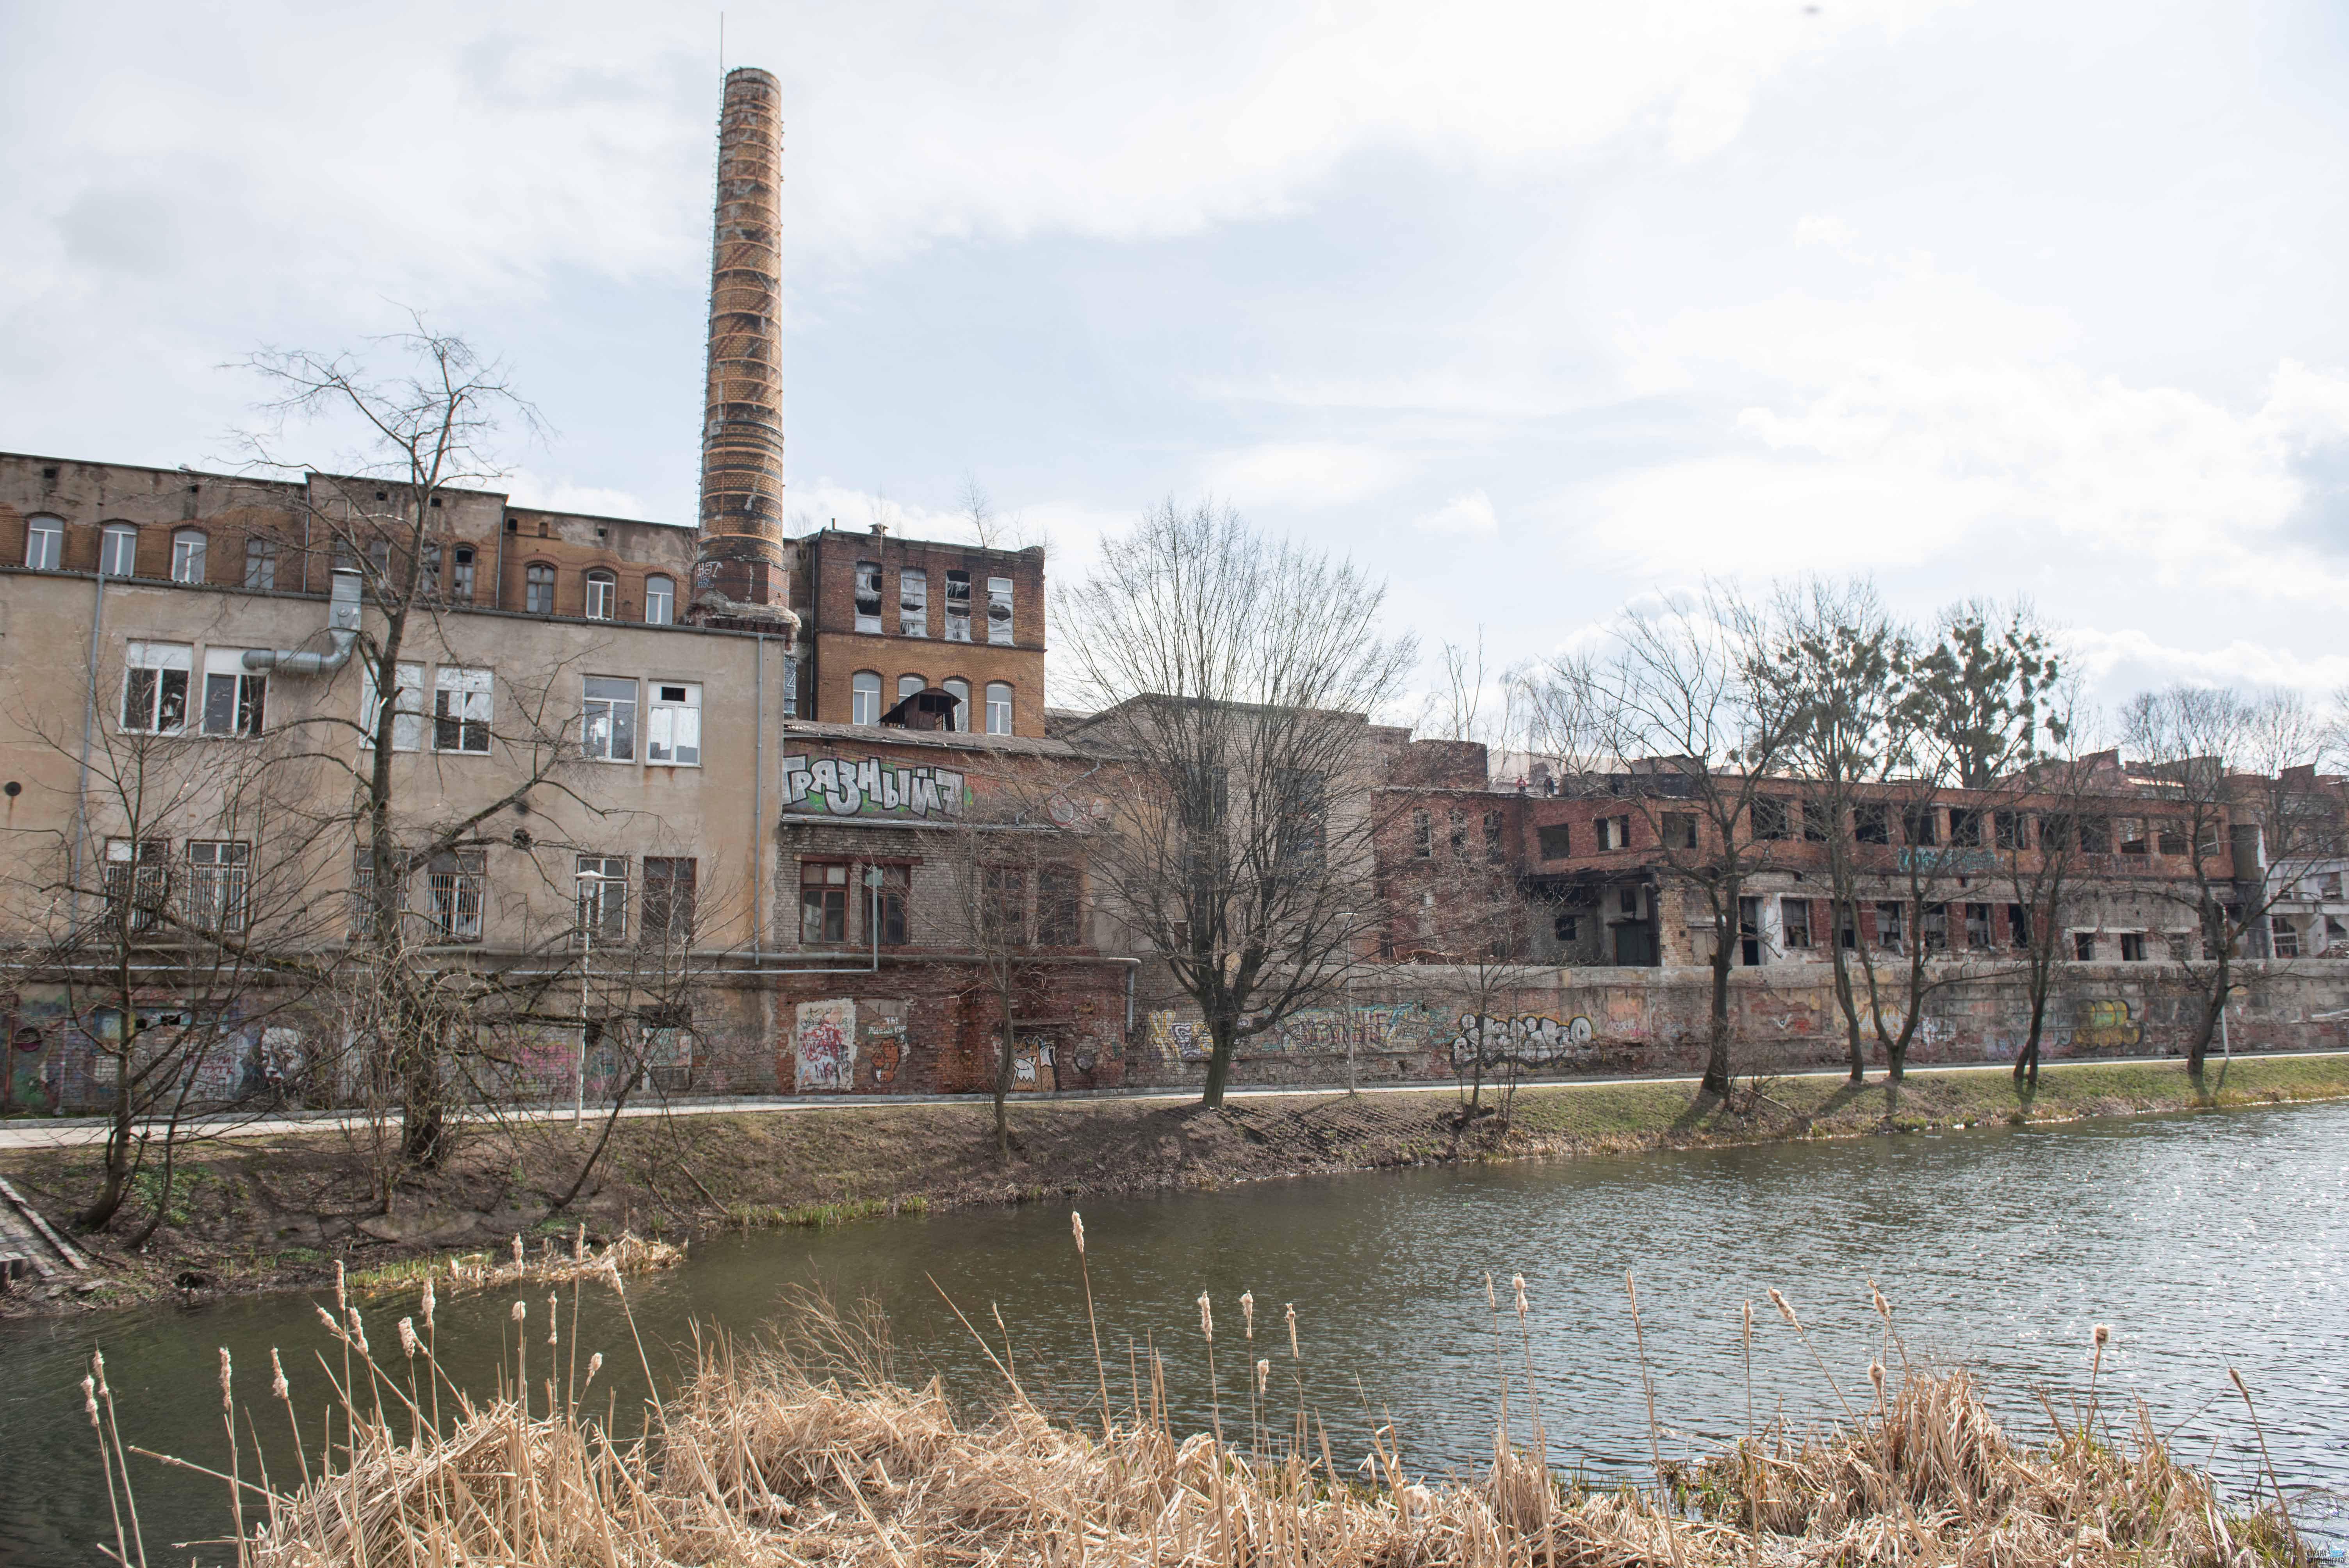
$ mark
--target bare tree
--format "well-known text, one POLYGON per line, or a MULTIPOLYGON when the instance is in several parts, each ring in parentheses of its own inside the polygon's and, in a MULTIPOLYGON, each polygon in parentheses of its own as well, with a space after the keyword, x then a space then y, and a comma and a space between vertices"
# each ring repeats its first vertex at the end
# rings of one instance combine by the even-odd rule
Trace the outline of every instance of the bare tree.
POLYGON ((1483 626, 1478 626, 1473 645, 1443 641, 1437 647, 1435 682, 1423 702, 1419 731, 1437 739, 1484 744, 1489 754, 1505 754, 1522 738, 1518 698, 1525 686, 1522 670, 1495 671, 1488 669, 1483 626))
POLYGON ((1737 954, 1742 903, 1748 881, 1778 860, 1785 787, 1771 777, 1784 768, 1794 730, 1780 688, 1757 679, 1760 617, 1727 589, 1715 585, 1700 595, 1629 610, 1609 629, 1608 644, 1593 657, 1556 659, 1531 679, 1536 726, 1546 750, 1593 759, 1603 769, 1568 782, 1571 787, 1620 798, 1638 814, 1672 883, 1702 898, 1712 934, 1712 982, 1703 1090, 1726 1099, 1733 1088, 1727 982, 1737 954))
POLYGON ((966 472, 957 503, 957 515, 979 548, 993 551, 1018 551, 1040 544, 1041 541, 1023 512, 1002 512, 973 470, 966 472))
POLYGON ((2251 697, 2229 688, 2174 687, 2137 696, 2123 713, 2122 733, 2132 761, 2155 778, 2154 797, 2178 816, 2190 873, 2168 896, 2191 911, 2202 950, 2182 965, 2198 1001, 2187 1064, 2198 1082, 2236 978, 2238 960, 2270 954, 2271 912, 2313 863, 2343 853, 2343 798, 2314 775, 2325 750, 2325 725, 2298 696, 2283 692, 2251 697))
POLYGON ((1396 977, 1424 1006, 1458 1023, 1452 1064, 1463 1094, 1463 1121, 1481 1117, 1487 1073, 1502 1077, 1500 1113, 1506 1118, 1526 1062, 1508 1024, 1507 1006, 1516 993, 1537 981, 1537 974, 1524 959, 1533 905, 1509 872, 1505 838, 1488 813, 1455 809, 1447 811, 1439 831, 1432 822, 1426 855, 1418 855, 1415 825, 1395 854, 1397 834, 1389 833, 1383 918, 1395 960, 1410 971, 1396 977))
POLYGON ((2083 756, 2064 743, 2074 733, 2068 723, 2052 755, 2008 777, 1992 795, 1990 835, 2023 929, 2010 934, 2010 942, 2023 955, 2029 1006, 2028 1029, 2013 1069, 2015 1081, 2030 1089, 2037 1087, 2047 1008, 2071 954, 2065 937, 2065 920, 2076 896, 2075 883, 2085 867, 2079 823, 2086 818, 2090 797, 2124 782, 2099 766, 2109 756, 2083 756))
POLYGON ((1201 1103, 1220 1106, 1237 1045, 1328 996, 1352 966, 1355 944, 1375 921, 1375 839, 1388 803, 1366 716, 1392 696, 1414 657, 1411 641, 1380 634, 1383 589, 1353 566, 1251 531, 1233 511, 1203 503, 1185 511, 1169 500, 1127 535, 1106 542, 1099 570, 1061 599, 1055 614, 1073 685, 1099 708, 1088 736, 1121 755, 1131 784, 1094 842, 1093 876, 1122 921, 1163 957, 1174 985, 1200 1008, 1212 1044, 1201 1103))

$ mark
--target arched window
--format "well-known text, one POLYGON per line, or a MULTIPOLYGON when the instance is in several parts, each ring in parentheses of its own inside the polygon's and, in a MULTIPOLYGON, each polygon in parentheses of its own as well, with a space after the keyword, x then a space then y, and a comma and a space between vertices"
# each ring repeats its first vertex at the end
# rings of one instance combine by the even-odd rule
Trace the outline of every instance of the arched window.
POLYGON ((882 682, 876 671, 858 671, 852 676, 852 723, 857 725, 874 725, 880 717, 882 682))
POLYGON ((644 618, 647 624, 664 625, 674 624, 674 582, 665 575, 647 576, 645 588, 644 618))
POLYGON ((1013 687, 1008 683, 993 682, 987 684, 985 718, 987 734, 1009 736, 1013 733, 1013 687))
POLYGON ((135 574, 138 530, 135 525, 125 523, 107 523, 102 530, 99 572, 102 576, 129 577, 135 574))
POLYGON ((31 570, 57 571, 62 563, 63 520, 50 515, 36 515, 27 520, 25 565, 31 570))
POLYGON ((596 568, 585 573, 585 616, 590 619, 609 620, 614 618, 616 603, 616 579, 611 572, 596 568))
POLYGON ((528 614, 551 614, 554 609, 555 573, 552 564, 534 562, 528 565, 525 572, 525 609, 528 614))
POLYGON ((970 689, 968 681, 957 677, 945 680, 941 687, 955 698, 956 706, 948 727, 956 731, 967 731, 969 727, 970 689))
POLYGON ((903 674, 897 678, 895 702, 902 703, 908 698, 916 695, 926 687, 925 678, 917 674, 903 674))

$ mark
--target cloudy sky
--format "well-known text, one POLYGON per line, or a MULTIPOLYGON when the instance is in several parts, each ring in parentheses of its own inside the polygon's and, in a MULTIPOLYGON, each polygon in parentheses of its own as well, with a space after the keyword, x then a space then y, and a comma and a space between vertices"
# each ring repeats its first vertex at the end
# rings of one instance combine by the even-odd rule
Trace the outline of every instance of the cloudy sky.
MULTIPOLYGON (((1806 571, 1872 573, 1897 607, 1921 615, 1959 594, 2027 595, 2075 638, 2106 697, 2168 679, 2349 685, 2349 10, 2335 0, 1816 0, 1178 5, 735 4, 725 9, 726 62, 771 67, 786 86, 791 484, 807 519, 944 529, 969 473, 1054 547, 1061 573, 1154 500, 1208 494, 1387 573, 1398 622, 1513 659, 1554 649, 1629 599, 1723 573, 1753 585, 1806 571)), ((222 463, 257 387, 222 366, 260 345, 355 346, 417 307, 502 356, 553 430, 508 451, 523 499, 682 521, 692 516, 719 49, 715 6, 467 5, 12 5, 0 25, 0 449, 198 467, 222 463)))

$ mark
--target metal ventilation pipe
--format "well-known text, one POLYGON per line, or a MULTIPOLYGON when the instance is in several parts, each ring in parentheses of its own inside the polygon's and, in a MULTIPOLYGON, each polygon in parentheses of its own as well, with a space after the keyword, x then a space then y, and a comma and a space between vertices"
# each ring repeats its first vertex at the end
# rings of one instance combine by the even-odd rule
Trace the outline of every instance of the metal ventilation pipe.
POLYGON ((249 650, 242 656, 244 668, 258 670, 275 670, 291 675, 322 675, 339 670, 347 663, 356 645, 360 626, 362 575, 356 570, 337 567, 331 572, 331 595, 327 633, 332 644, 331 651, 249 650))
POLYGON ((797 624, 789 603, 788 555, 784 537, 782 393, 780 333, 781 132, 779 82, 768 71, 744 67, 726 75, 721 112, 715 205, 698 554, 692 605, 696 618, 785 633, 797 624))

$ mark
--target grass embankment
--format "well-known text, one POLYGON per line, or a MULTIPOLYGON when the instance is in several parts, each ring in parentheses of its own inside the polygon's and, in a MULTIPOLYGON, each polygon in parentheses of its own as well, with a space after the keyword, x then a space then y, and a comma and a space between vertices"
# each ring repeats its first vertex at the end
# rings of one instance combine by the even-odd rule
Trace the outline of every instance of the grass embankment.
MULTIPOLYGON (((1007 1164, 994 1149, 990 1107, 978 1103, 828 1108, 819 1111, 693 1114, 620 1122, 589 1191, 568 1211, 548 1210, 575 1171, 584 1136, 564 1120, 468 1130, 446 1170, 402 1185, 389 1215, 371 1194, 367 1166, 347 1137, 303 1130, 191 1146, 159 1241, 140 1257, 100 1254, 102 1286, 82 1296, 0 1298, 0 1311, 165 1295, 191 1276, 202 1291, 317 1285, 339 1259, 360 1270, 440 1251, 474 1252, 571 1237, 582 1220, 599 1241, 630 1232, 675 1238, 703 1229, 840 1222, 887 1212, 1213 1188, 1282 1177, 1466 1161, 1545 1158, 2064 1120, 2103 1116, 2349 1098, 2349 1055, 2213 1062, 2199 1093, 2178 1062, 2066 1063, 2045 1068, 2036 1094, 2020 1094, 2005 1071, 1919 1071, 1897 1087, 1878 1078, 1857 1088, 1832 1076, 1743 1079, 1728 1101, 1700 1096, 1687 1081, 1524 1086, 1501 1115, 1463 1122, 1453 1088, 1359 1096, 1325 1092, 1236 1099, 1216 1113, 1173 1100, 1027 1101, 1011 1109, 1016 1151, 1007 1164)), ((16 1153, 8 1173, 61 1217, 96 1185, 96 1150, 16 1153)))
MULTIPOLYGON (((222 1351, 223 1499, 253 1568, 401 1568, 835 1564, 856 1568, 961 1563, 1183 1568, 1748 1568, 1757 1563, 2258 1567, 2310 1562, 2278 1495, 2242 1513, 2201 1474, 2173 1460, 2146 1412, 2109 1418, 2091 1396, 2036 1449, 2008 1437, 1964 1373, 1910 1369, 1887 1309, 1887 1359, 1868 1368, 1876 1397, 1824 1436, 1767 1430, 1692 1465, 1657 1460, 1652 1485, 1593 1490, 1567 1475, 1571 1438, 1544 1427, 1522 1295, 1506 1338, 1494 1312, 1498 1407, 1488 1462, 1432 1485, 1408 1470, 1393 1427, 1324 1419, 1280 1389, 1271 1357, 1249 1367, 1225 1320, 1226 1381, 1214 1431, 1180 1434, 1167 1413, 1161 1349, 1112 1381, 1096 1351, 1098 1403, 1060 1420, 1037 1408, 1007 1365, 994 1410, 973 1420, 936 1380, 917 1390, 893 1380, 879 1328, 815 1310, 800 1320, 796 1350, 699 1338, 696 1366, 661 1406, 622 1417, 595 1386, 603 1356, 580 1363, 519 1299, 508 1394, 477 1408, 438 1369, 428 1302, 420 1335, 407 1319, 371 1354, 355 1311, 335 1328, 350 1377, 294 1476, 254 1477, 234 1456, 239 1422, 301 1423, 312 1389, 234 1384, 222 1351)), ((88 1406, 104 1465, 114 1402, 100 1389, 88 1406)), ((1298 1344, 1292 1322, 1263 1347, 1286 1362, 1298 1344)))

